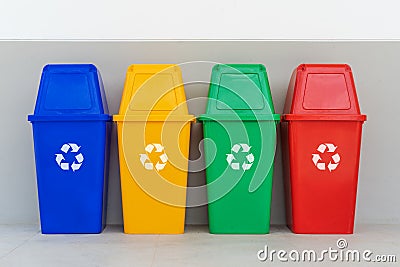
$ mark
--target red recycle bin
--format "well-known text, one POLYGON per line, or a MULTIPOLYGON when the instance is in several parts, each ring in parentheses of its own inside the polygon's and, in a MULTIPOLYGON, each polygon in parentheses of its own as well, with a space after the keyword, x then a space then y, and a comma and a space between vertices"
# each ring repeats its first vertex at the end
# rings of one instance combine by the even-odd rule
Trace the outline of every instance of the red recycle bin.
POLYGON ((284 111, 282 127, 282 138, 287 214, 288 225, 294 233, 309 234, 353 234, 358 175, 362 127, 366 115, 361 115, 351 69, 348 65, 318 64, 306 64, 300 66, 294 71, 289 85, 284 111))

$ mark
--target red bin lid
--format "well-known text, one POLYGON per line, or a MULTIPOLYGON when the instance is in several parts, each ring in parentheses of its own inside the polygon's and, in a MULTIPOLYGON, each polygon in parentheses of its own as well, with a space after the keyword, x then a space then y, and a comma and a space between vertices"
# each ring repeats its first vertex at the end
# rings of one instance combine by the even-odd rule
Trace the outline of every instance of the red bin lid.
POLYGON ((295 69, 292 75, 287 94, 283 119, 286 120, 352 120, 365 121, 367 116, 361 115, 354 81, 350 65, 342 64, 302 64, 295 69))

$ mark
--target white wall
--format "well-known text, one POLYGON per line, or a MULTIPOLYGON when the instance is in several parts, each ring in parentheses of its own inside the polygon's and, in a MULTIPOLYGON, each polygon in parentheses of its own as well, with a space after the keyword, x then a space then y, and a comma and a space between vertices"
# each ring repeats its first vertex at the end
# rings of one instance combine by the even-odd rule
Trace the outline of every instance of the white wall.
POLYGON ((125 0, 71 0, 67 1, 53 0, 18 0, 10 1, 2 0, 0 4, 0 39, 77 39, 81 40, 96 39, 127 39, 131 40, 150 39, 293 39, 309 40, 356 39, 400 39, 399 14, 400 2, 396 0, 336 0, 332 1, 310 0, 204 0, 200 1, 168 0, 139 1, 125 0))
MULTIPOLYGON (((290 73, 296 65, 306 62, 347 62, 353 66, 362 110, 367 114, 369 119, 365 126, 361 163, 357 215, 357 223, 400 223, 400 207, 397 153, 400 149, 400 143, 397 139, 400 133, 395 116, 400 113, 396 100, 400 97, 397 80, 400 58, 400 42, 390 42, 381 40, 400 40, 400 0, 338 0, 332 1, 310 0, 276 0, 272 1, 238 0, 167 1, 81 0, 60 1, 54 0, 24 0, 4 1, 0 2, 0 111, 3 116, 3 125, 0 136, 0 223, 38 223, 37 201, 31 130, 25 116, 32 112, 42 65, 52 62, 93 62, 99 67, 104 79, 111 113, 117 113, 126 67, 133 63, 178 63, 195 60, 206 60, 227 63, 253 62, 264 63, 268 69, 276 110, 281 112, 290 73), (235 39, 230 42, 210 42, 205 40, 235 39), (159 41, 164 40, 196 40, 199 42, 181 41, 159 41), (356 40, 356 42, 338 42, 338 40, 356 40), (249 42, 242 39, 253 39, 258 41, 249 42), (153 40, 146 43, 140 40, 153 40)), ((114 132, 111 159, 108 217, 108 223, 121 223, 121 210, 118 168, 114 132)), ((278 147, 273 197, 272 223, 284 223, 284 209, 280 155, 278 147)), ((203 223, 207 221, 206 207, 188 210, 187 223, 203 223)), ((189 99, 207 95, 207 86, 185 87, 189 99)), ((191 148, 196 147, 201 139, 201 125, 193 125, 191 148)), ((204 184, 204 172, 189 175, 189 185, 204 184)), ((194 68, 183 75, 208 77, 210 69, 194 68)), ((192 112, 199 114, 203 112, 204 106, 188 104, 192 112)), ((192 157, 198 157, 198 151, 191 149, 192 157)), ((204 196, 187 196, 198 199, 204 196)))

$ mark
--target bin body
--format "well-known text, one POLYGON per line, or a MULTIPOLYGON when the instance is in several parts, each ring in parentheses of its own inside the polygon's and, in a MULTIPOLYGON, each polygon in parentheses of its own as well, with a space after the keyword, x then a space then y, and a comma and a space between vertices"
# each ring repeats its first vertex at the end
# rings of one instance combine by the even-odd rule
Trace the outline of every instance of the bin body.
POLYGON ((34 114, 28 117, 32 124, 33 130, 36 170, 40 214, 41 230, 44 234, 82 233, 99 233, 105 228, 108 175, 109 143, 111 119, 107 114, 107 106, 100 76, 95 66, 91 65, 47 65, 43 71, 34 114))
POLYGON ((174 65, 131 65, 128 70, 119 115, 113 116, 118 126, 118 137, 121 183, 124 229, 124 233, 137 234, 176 234, 184 232, 188 159, 190 132, 190 122, 195 118, 188 114, 181 74, 179 67, 174 65))
POLYGON ((270 218, 270 208, 274 159, 276 139, 276 124, 280 116, 275 114, 267 78, 265 66, 256 64, 232 64, 230 65, 216 65, 213 70, 210 87, 207 113, 198 118, 203 122, 204 138, 210 140, 204 143, 205 148, 206 174, 208 200, 209 228, 211 233, 220 234, 264 234, 269 232, 270 218))
POLYGON ((287 221, 289 226, 294 233, 310 234, 353 234, 360 151, 362 126, 366 118, 360 111, 351 70, 348 65, 310 64, 299 66, 294 72, 289 86, 282 125, 282 136, 287 212, 287 221))

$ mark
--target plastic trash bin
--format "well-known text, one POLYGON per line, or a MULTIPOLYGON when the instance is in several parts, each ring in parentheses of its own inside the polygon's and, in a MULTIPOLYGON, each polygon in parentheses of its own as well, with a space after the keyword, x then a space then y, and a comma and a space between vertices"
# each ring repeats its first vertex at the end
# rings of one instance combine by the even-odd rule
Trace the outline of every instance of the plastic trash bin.
POLYGON ((104 229, 106 214, 106 203, 108 179, 109 137, 111 122, 111 118, 108 114, 108 109, 100 74, 94 65, 72 64, 74 65, 46 65, 43 70, 38 93, 34 114, 28 116, 28 121, 32 122, 40 215, 42 233, 49 234, 76 233, 99 233, 104 229))
POLYGON ((197 119, 203 122, 207 188, 208 199, 209 229, 211 233, 220 234, 264 234, 269 232, 271 195, 276 138, 276 125, 281 115, 275 114, 265 66, 257 64, 232 64, 230 65, 217 65, 213 68, 209 92, 209 96, 206 113, 197 119))
POLYGON ((190 122, 194 120, 194 116, 188 114, 186 100, 180 68, 176 65, 139 65, 131 65, 128 69, 123 94, 118 115, 114 115, 114 119, 117 123, 123 212, 124 228, 124 233, 165 234, 176 234, 184 232, 188 160, 190 131, 190 122))
POLYGON ((294 71, 289 85, 284 112, 282 127, 282 136, 288 225, 294 233, 315 234, 349 234, 353 232, 357 187, 362 126, 366 119, 366 115, 361 115, 351 68, 347 65, 315 64, 301 65, 294 71))

